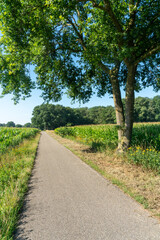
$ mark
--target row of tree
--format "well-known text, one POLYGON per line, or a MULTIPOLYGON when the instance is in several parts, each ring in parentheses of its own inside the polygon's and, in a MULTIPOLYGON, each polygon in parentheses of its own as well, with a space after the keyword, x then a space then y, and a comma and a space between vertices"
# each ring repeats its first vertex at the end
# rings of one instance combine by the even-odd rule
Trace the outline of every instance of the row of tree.
POLYGON ((152 99, 145 97, 139 97, 135 99, 134 117, 134 122, 160 122, 160 96, 157 96, 152 99))
MULTIPOLYGON (((103 106, 98 106, 90 108, 85 107, 83 108, 74 108, 66 107, 59 105, 47 104, 43 104, 35 107, 32 114, 33 115, 32 119, 32 123, 27 123, 23 125, 21 124, 15 124, 12 120, 7 123, 0 123, 0 127, 36 127, 42 129, 42 130, 47 129, 54 129, 61 126, 77 125, 96 124, 111 124, 116 123, 116 118, 115 111, 114 107, 110 106, 105 107, 103 106)), ((145 97, 139 97, 135 99, 134 122, 160 122, 160 96, 157 96, 152 99, 145 97)), ((123 99, 124 108, 125 110, 125 102, 123 99)))
POLYGON ((31 123, 27 123, 23 125, 21 124, 16 124, 12 121, 7 122, 6 124, 4 123, 0 123, 0 127, 15 127, 19 128, 24 127, 31 127, 31 123))
POLYGON ((54 129, 61 126, 72 125, 80 125, 93 124, 97 124, 114 123, 115 121, 115 112, 113 107, 111 106, 106 107, 80 108, 76 108, 74 109, 69 107, 65 107, 60 105, 44 104, 35 107, 33 111, 32 124, 35 127, 37 127, 41 129, 54 129))
MULTIPOLYGON (((74 108, 66 107, 59 105, 47 104, 43 104, 35 107, 32 114, 33 115, 32 120, 32 126, 42 129, 54 129, 61 126, 73 125, 96 124, 101 124, 116 123, 116 118, 115 111, 114 107, 110 106, 105 107, 103 106, 99 106, 90 108, 84 107, 86 108, 74 108)), ((134 122, 153 122, 160 121, 160 96, 157 96, 152 99, 148 98, 139 97, 135 99, 134 122)), ((124 108, 125 110, 125 105, 124 108)))

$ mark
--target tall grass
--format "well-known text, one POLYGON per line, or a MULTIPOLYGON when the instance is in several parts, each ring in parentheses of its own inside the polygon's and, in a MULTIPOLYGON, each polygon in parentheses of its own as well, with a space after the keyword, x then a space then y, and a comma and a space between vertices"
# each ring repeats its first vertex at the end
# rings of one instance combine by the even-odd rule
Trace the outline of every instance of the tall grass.
POLYGON ((34 161, 37 147, 39 139, 39 134, 37 135, 35 134, 39 131, 31 129, 1 129, 1 132, 6 134, 3 135, 4 142, 2 142, 2 135, 0 144, 4 146, 3 151, 1 147, 1 152, 4 152, 0 156, 0 239, 5 240, 13 240, 13 232, 15 228, 18 216, 18 213, 21 207, 23 198, 26 191, 29 177, 30 176, 34 161), (15 144, 7 144, 12 143, 11 138, 13 141, 19 139, 13 143, 15 144), (22 136, 19 138, 15 136, 22 136))

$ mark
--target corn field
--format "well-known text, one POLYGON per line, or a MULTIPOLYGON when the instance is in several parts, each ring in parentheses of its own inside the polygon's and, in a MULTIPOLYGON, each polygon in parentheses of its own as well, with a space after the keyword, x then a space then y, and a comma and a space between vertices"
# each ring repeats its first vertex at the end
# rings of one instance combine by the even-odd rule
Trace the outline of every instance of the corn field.
POLYGON ((117 145, 118 141, 117 134, 117 130, 115 126, 113 125, 94 125, 90 126, 84 126, 68 127, 64 127, 58 128, 54 131, 58 134, 63 137, 71 136, 84 143, 90 145, 94 148, 101 149, 106 148, 104 147, 115 148, 117 145))
POLYGON ((12 148, 18 145, 25 139, 35 136, 38 131, 39 131, 38 129, 28 128, 5 128, 1 127, 0 130, 0 154, 2 154, 6 152, 9 148, 12 148))
MULTIPOLYGON (((132 141, 131 146, 127 152, 129 161, 131 161, 137 164, 145 166, 147 168, 153 169, 160 172, 160 124, 153 124, 147 123, 145 124, 134 124, 133 130, 132 141)), ((86 126, 64 127, 55 129, 56 133, 63 137, 73 138, 85 144, 90 145, 93 150, 98 151, 103 151, 107 149, 113 150, 117 148, 118 144, 118 129, 116 125, 95 125, 91 126, 86 126)))

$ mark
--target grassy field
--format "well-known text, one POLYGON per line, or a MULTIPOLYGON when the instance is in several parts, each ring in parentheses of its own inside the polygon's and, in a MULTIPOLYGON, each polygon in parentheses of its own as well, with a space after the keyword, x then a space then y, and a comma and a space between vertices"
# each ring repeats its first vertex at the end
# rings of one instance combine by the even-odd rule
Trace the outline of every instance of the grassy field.
POLYGON ((7 128, 0 128, 0 239, 7 240, 13 239, 13 232, 15 228, 18 217, 18 213, 22 205, 24 194, 26 193, 28 181, 33 166, 37 148, 40 135, 38 129, 29 129, 7 128))

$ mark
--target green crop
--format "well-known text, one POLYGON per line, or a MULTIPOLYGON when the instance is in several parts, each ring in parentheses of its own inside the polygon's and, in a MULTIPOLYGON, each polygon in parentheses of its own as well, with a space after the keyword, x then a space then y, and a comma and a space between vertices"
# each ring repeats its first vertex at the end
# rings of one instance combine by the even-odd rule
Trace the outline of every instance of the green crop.
MULTIPOLYGON (((132 141, 131 146, 128 151, 128 160, 136 164, 141 165, 147 168, 155 170, 160 172, 160 124, 151 124, 134 124, 133 130, 132 141)), ((66 127, 58 128, 54 131, 63 137, 71 137, 91 146, 93 150, 103 151, 107 149, 116 149, 118 145, 118 134, 116 125, 94 125, 92 126, 86 126, 66 127)))
POLYGON ((160 151, 160 124, 135 124, 133 130, 132 142, 132 146, 141 146, 141 148, 145 149, 149 148, 153 148, 157 150, 158 151, 160 151))
MULTIPOLYGON (((87 126, 65 127, 63 127, 55 129, 55 132, 63 137, 70 136, 74 137, 78 139, 87 144, 90 144, 97 143, 105 145, 107 147, 115 147, 115 149, 118 145, 118 136, 117 129, 116 125, 92 125, 87 126)), ((146 148, 153 147, 157 150, 160 151, 160 124, 135 124, 133 130, 132 142, 132 146, 141 146, 142 148, 146 148)))
POLYGON ((65 137, 69 136, 74 137, 78 140, 82 142, 91 146, 94 150, 98 150, 102 151, 107 147, 112 149, 116 148, 116 147, 118 143, 117 130, 115 125, 93 125, 91 126, 85 126, 67 127, 63 127, 55 129, 55 132, 63 137, 65 137))
POLYGON ((18 145, 25 139, 35 136, 38 131, 39 131, 38 129, 28 128, 5 128, 1 127, 0 130, 0 154, 4 154, 8 149, 8 148, 12 148, 18 145))

